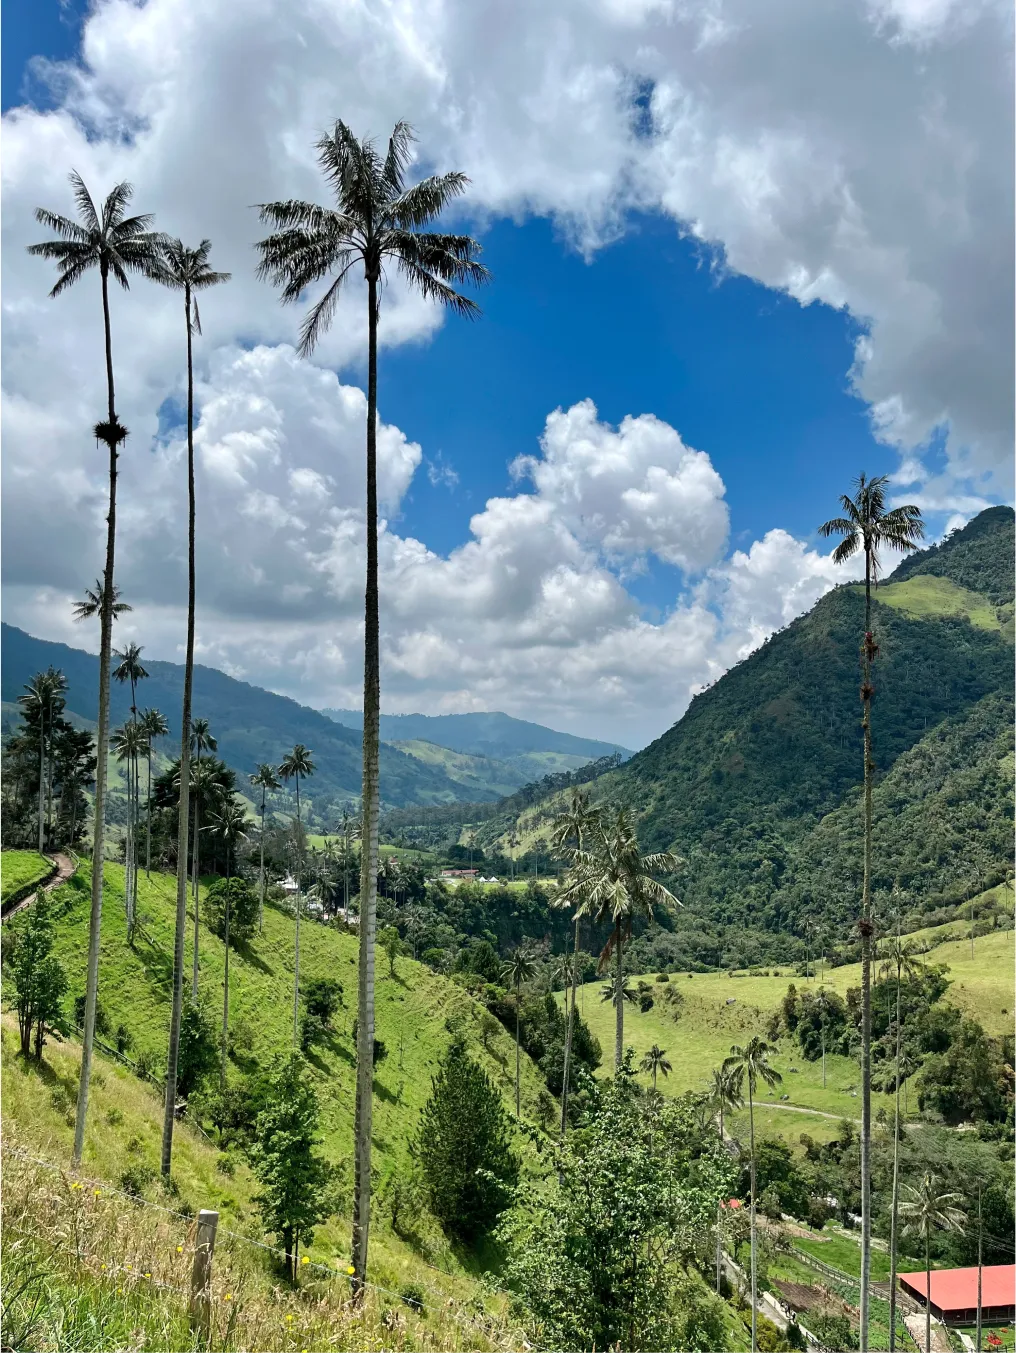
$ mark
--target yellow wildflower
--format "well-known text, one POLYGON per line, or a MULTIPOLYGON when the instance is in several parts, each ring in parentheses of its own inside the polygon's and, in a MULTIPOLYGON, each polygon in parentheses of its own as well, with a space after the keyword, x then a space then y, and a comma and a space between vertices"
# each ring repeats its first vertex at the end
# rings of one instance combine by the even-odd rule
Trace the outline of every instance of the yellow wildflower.
POLYGON ((309 1260, 307 1256, 303 1256, 301 1260, 301 1265, 305 1265, 309 1263, 309 1260))

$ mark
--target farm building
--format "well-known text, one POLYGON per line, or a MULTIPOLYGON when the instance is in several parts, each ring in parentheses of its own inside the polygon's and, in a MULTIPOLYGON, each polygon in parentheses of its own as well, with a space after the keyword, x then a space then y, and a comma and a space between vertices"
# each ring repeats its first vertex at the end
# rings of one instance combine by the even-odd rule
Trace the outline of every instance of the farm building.
MULTIPOLYGON (((975 1324, 977 1310, 978 1268, 931 1270, 930 1301, 932 1314, 947 1324, 956 1325, 975 1324)), ((981 1303, 982 1321, 988 1325, 1016 1319, 1016 1265, 983 1266, 981 1284, 981 1303)), ((928 1281, 925 1272, 899 1274, 901 1288, 924 1305, 928 1281)))

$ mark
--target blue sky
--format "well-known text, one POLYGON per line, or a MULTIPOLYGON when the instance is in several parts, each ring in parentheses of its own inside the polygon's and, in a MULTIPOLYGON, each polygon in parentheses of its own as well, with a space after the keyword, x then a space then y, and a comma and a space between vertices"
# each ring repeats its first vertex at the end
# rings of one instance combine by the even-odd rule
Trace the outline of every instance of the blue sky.
MULTIPOLYGON (((499 0, 461 0, 405 1, 399 31, 338 0, 263 0, 255 26, 233 0, 9 1, 1 11, 5 142, 6 447, 4 600, 11 620, 47 637, 73 641, 64 600, 99 564, 87 522, 101 513, 101 477, 75 429, 90 425, 96 312, 84 289, 49 307, 41 265, 24 259, 36 203, 67 211, 66 170, 77 166, 97 189, 127 177, 162 227, 216 240, 213 257, 235 280, 203 306, 206 334, 199 345, 200 639, 204 660, 316 705, 357 702, 362 450, 363 319, 351 294, 312 364, 292 359, 298 317, 252 277, 253 200, 324 193, 309 153, 315 135, 337 114, 377 135, 404 115, 419 129, 422 163, 464 168, 473 180, 465 202, 493 277, 478 322, 434 319, 393 286, 385 310, 400 342, 382 349, 378 404, 389 429, 381 457, 393 504, 381 591, 386 596, 386 709, 501 708, 632 745, 680 714, 692 694, 840 579, 815 531, 859 472, 897 474, 899 495, 923 505, 930 535, 1011 494, 1011 324, 1005 310, 1011 255, 1011 117, 1002 0, 987 0, 973 19, 952 0, 793 1, 761 12, 752 0, 691 0, 680 8, 580 0, 520 0, 508 24, 499 0), (91 64, 50 88, 32 60, 79 61, 86 23, 91 64), (53 526, 45 541, 21 528, 43 512, 53 526), (511 463, 536 456, 534 478, 512 479, 511 463), (541 460, 540 439, 556 409, 554 449, 541 460)), ((167 297, 138 289, 113 301, 123 412, 149 456, 125 460, 119 570, 137 606, 131 623, 153 657, 179 656, 179 350, 167 297)))

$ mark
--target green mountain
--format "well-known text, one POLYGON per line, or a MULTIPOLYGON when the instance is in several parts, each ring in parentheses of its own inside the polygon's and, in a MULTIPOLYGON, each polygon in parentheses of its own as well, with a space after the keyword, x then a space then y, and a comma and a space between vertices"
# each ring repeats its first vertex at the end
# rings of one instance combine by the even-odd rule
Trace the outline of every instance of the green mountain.
MULTIPOLYGON (((551 753, 571 759, 571 764, 545 762, 528 768, 543 774, 556 769, 569 769, 618 752, 625 759, 632 753, 619 745, 561 732, 498 712, 479 712, 447 715, 399 714, 381 714, 380 733, 384 741, 397 742, 421 740, 461 753, 512 764, 530 755, 551 753)), ((321 713, 350 728, 362 729, 362 711, 341 709, 324 709, 321 713)))
MULTIPOLYGON (((305 791, 314 817, 332 822, 337 808, 360 795, 362 767, 360 734, 295 701, 238 680, 212 668, 197 665, 194 678, 194 716, 207 718, 218 741, 218 754, 239 774, 241 786, 259 762, 277 763, 299 741, 311 748, 317 769, 305 791)), ((33 674, 51 665, 63 671, 69 682, 67 709, 84 722, 95 718, 98 682, 98 656, 68 646, 37 639, 5 623, 0 628, 3 658, 0 686, 5 728, 10 728, 13 704, 33 674)), ((479 788, 467 791, 438 765, 428 764, 393 747, 382 746, 380 773, 382 798, 387 805, 452 803, 462 798, 497 799, 497 791, 479 788)), ((178 739, 184 668, 177 663, 144 661, 150 677, 139 686, 139 705, 160 708, 170 724, 171 734, 164 747, 178 739)), ((129 717, 130 688, 113 682, 111 694, 111 716, 115 725, 129 717)))

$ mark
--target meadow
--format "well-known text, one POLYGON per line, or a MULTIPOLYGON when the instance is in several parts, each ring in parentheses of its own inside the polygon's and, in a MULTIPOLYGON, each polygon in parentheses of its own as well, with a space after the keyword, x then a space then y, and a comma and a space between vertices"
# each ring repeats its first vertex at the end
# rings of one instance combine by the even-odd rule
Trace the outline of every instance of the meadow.
POLYGON ((13 850, 0 852, 0 898, 4 901, 21 889, 44 878, 53 868, 52 863, 40 854, 27 850, 13 850))

